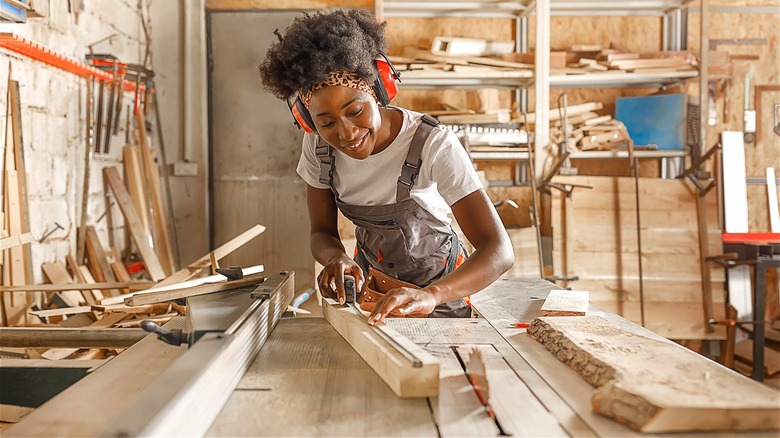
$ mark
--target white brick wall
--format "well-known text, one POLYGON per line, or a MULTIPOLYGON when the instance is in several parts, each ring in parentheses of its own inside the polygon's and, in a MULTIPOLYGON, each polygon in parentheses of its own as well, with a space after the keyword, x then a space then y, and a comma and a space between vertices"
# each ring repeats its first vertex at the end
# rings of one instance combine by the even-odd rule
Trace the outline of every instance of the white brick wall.
MULTIPOLYGON (((40 263, 58 261, 64 263, 66 254, 76 251, 76 230, 79 220, 84 169, 86 80, 69 73, 0 48, 0 124, 4 125, 9 61, 11 65, 11 77, 20 83, 20 91, 31 232, 36 240, 32 247, 35 282, 43 282, 40 263), (44 231, 53 229, 55 221, 64 227, 42 243, 36 243, 44 231)), ((68 2, 59 0, 39 1, 35 4, 41 7, 47 17, 30 19, 24 24, 0 24, 0 32, 11 32, 34 41, 68 57, 83 60, 90 44, 114 34, 113 38, 93 46, 94 53, 110 53, 128 63, 142 64, 145 42, 137 0, 86 0, 76 25, 74 14, 68 12, 68 2)), ((132 95, 126 93, 119 134, 113 137, 110 156, 98 156, 93 159, 88 206, 88 224, 96 225, 102 242, 108 246, 107 219, 96 222, 105 209, 101 170, 104 166, 121 165, 121 148, 124 144, 127 104, 132 103, 132 95)), ((115 224, 122 222, 121 211, 114 205, 112 212, 115 224)), ((118 229, 114 234, 122 250, 124 233, 118 229)))

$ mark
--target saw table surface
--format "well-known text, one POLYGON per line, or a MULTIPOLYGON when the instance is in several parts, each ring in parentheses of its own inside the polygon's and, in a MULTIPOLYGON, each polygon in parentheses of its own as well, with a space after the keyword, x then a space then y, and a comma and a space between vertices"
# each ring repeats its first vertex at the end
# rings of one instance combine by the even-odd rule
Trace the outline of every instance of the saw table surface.
MULTIPOLYGON (((280 321, 208 431, 209 436, 495 436, 503 434, 517 436, 646 436, 592 411, 591 400, 594 388, 514 324, 530 321, 537 316, 544 299, 555 286, 541 279, 501 280, 472 297, 472 306, 481 317, 469 319, 390 319, 387 323, 438 358, 441 363, 439 398, 399 399, 324 318, 288 318, 280 321), (464 372, 469 353, 475 347, 480 349, 490 371, 490 401, 500 423, 493 421, 479 401, 464 372)), ((601 316, 617 326, 652 339, 671 342, 618 316, 591 306, 588 314, 601 316)), ((708 432, 699 436, 730 436, 734 434, 708 432)), ((743 436, 777 436, 772 433, 757 434, 739 433, 743 436)))

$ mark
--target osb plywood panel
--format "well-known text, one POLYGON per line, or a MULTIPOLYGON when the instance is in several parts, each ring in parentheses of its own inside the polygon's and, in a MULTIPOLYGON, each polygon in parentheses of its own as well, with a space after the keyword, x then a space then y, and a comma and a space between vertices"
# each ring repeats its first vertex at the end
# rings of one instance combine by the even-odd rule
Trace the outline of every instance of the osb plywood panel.
MULTIPOLYGON (((780 92, 763 92, 759 103, 754 100, 754 85, 780 85, 780 14, 716 13, 709 14, 708 39, 766 39, 766 45, 718 45, 717 50, 736 55, 749 55, 758 56, 759 60, 732 60, 734 71, 732 79, 725 84, 725 93, 719 93, 717 100, 718 119, 716 125, 709 128, 707 144, 711 146, 717 142, 719 133, 725 130, 743 130, 744 81, 746 72, 750 74, 751 81, 750 107, 760 106, 762 132, 758 134, 758 142, 745 146, 746 171, 747 177, 765 177, 765 167, 774 167, 776 172, 780 171, 780 138, 771 131, 771 119, 772 105, 780 102, 780 92)), ((748 187, 749 231, 763 231, 769 229, 769 223, 765 187, 748 187)), ((698 51, 700 30, 700 15, 692 12, 689 16, 689 47, 698 51)), ((780 6, 778 0, 730 1, 730 6, 780 6)), ((691 85, 692 92, 698 93, 698 83, 691 85)))

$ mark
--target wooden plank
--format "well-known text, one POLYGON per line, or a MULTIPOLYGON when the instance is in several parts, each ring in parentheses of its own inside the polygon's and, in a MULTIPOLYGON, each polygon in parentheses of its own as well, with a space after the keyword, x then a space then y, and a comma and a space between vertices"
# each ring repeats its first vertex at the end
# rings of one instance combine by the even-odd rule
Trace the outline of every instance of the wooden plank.
POLYGON ((735 131, 725 131, 721 133, 722 155, 722 162, 729 164, 723 166, 723 188, 725 223, 725 231, 733 233, 748 233, 748 213, 746 179, 745 157, 743 133, 735 131))
MULTIPOLYGON (((67 290, 80 290, 110 288, 117 288, 137 291, 150 288, 153 284, 145 281, 135 281, 128 283, 87 283, 89 282, 58 285, 44 284, 16 286, 4 286, 0 292, 49 292, 67 290)), ((87 267, 83 265, 79 268, 85 269, 88 274, 89 271, 87 267)))
MULTIPOLYGON (((4 348, 20 348, 24 349, 37 348, 67 347, 90 348, 128 348, 149 334, 142 330, 122 329, 111 329, 90 327, 74 328, 53 327, 39 328, 27 327, 15 328, 0 328, 0 345, 4 348)), ((0 363, 6 363, 7 359, 2 359, 0 363)))
POLYGON ((97 283, 94 280, 90 271, 88 267, 84 265, 78 267, 79 272, 85 283, 86 284, 94 286, 88 292, 92 293, 95 300, 101 300, 104 296, 102 291, 94 288, 97 283))
POLYGON ((0 404, 0 422, 15 423, 19 422, 22 418, 33 411, 34 411, 34 408, 5 404, 0 404))
POLYGON ((478 398, 461 365, 459 358, 449 344, 442 344, 436 345, 426 344, 425 348, 440 360, 440 374, 439 393, 437 398, 431 400, 431 408, 441 437, 472 436, 496 436, 500 434, 496 424, 487 414, 484 407, 478 398))
POLYGON ((166 275, 157 256, 149 243, 151 238, 148 233, 145 233, 137 214, 132 204, 132 201, 123 185, 115 167, 107 167, 103 169, 103 174, 108 183, 121 209, 126 220, 126 225, 130 230, 132 236, 144 261, 147 270, 154 281, 161 281, 166 275))
POLYGON ((26 244, 32 242, 33 238, 32 233, 27 232, 19 235, 16 235, 0 238, 0 250, 8 249, 26 244))
POLYGON ((438 394, 439 374, 439 364, 437 360, 418 345, 412 342, 384 323, 380 323, 372 327, 367 324, 365 314, 358 315, 351 306, 341 306, 331 299, 323 299, 323 315, 328 321, 392 390, 400 398, 433 397, 438 394), (377 333, 378 329, 419 360, 421 366, 415 367, 412 361, 394 346, 377 333))
POLYGON ((565 362, 597 389, 593 394, 593 409, 600 414, 610 417, 638 431, 649 433, 727 430, 732 431, 755 430, 776 430, 780 428, 780 408, 778 391, 740 375, 685 348, 668 342, 661 342, 626 331, 597 316, 587 316, 578 318, 537 318, 531 325, 528 332, 557 357, 565 362))
POLYGON ((178 271, 167 278, 157 283, 156 287, 161 287, 185 281, 197 275, 204 269, 209 266, 212 252, 216 260, 220 260, 245 244, 265 231, 266 227, 260 224, 256 224, 239 235, 192 263, 187 267, 178 271))
POLYGON ((540 310, 539 316, 582 316, 586 315, 589 304, 589 292, 580 290, 565 290, 553 289, 549 293, 540 310))
POLYGON ((139 146, 127 145, 123 149, 123 155, 124 173, 125 177, 124 181, 145 231, 151 234, 152 231, 149 222, 149 213, 148 200, 145 193, 145 189, 143 177, 143 165, 141 160, 139 146))
POLYGON ((241 279, 216 283, 205 284, 193 287, 161 291, 147 291, 135 294, 125 299, 124 302, 129 306, 135 306, 165 302, 183 298, 207 294, 252 285, 258 285, 267 279, 262 272, 246 276, 241 279))
POLYGON ((27 313, 41 318, 53 316, 71 315, 81 313, 88 313, 92 312, 92 306, 78 306, 74 307, 58 308, 34 311, 32 310, 27 313))
MULTIPOLYGON (((71 254, 66 254, 66 262, 69 270, 73 277, 79 283, 87 283, 75 259, 71 254)), ((96 295, 102 298, 102 292, 98 289, 94 289, 92 290, 81 290, 81 293, 85 301, 88 305, 92 305, 96 304, 96 295)))
MULTIPOLYGON (((108 305, 122 303, 138 295, 149 294, 161 294, 166 292, 175 293, 178 291, 194 288, 203 285, 209 285, 221 283, 225 283, 228 279, 219 273, 215 275, 182 282, 160 287, 156 286, 143 291, 127 294, 117 297, 112 297, 101 300, 101 304, 108 305)), ((264 272, 264 265, 258 265, 241 269, 245 278, 257 274, 264 272)))
POLYGON ((780 208, 778 202, 778 192, 775 174, 775 169, 771 167, 766 167, 767 195, 770 220, 770 231, 777 233, 780 233, 780 208))
POLYGON ((150 204, 152 209, 153 219, 154 224, 153 231, 154 242, 157 254, 161 265, 166 276, 173 274, 176 270, 174 263, 173 252, 168 230, 168 220, 163 205, 161 194, 161 187, 159 179, 159 170, 157 165, 152 158, 152 153, 148 141, 145 121, 143 112, 139 112, 136 116, 136 125, 138 129, 138 136, 145 178, 151 200, 150 204))
POLYGON ((568 434, 555 417, 538 401, 529 388, 517 375, 493 346, 474 346, 458 347, 461 359, 468 365, 470 355, 467 353, 473 348, 477 348, 482 354, 482 358, 485 368, 486 378, 489 389, 488 400, 505 435, 530 437, 549 436, 568 436, 568 434), (522 405, 522 409, 517 408, 522 405))
POLYGON ((113 257, 114 261, 110 265, 113 272, 115 276, 119 282, 132 282, 132 279, 129 274, 125 266, 122 262, 119 252, 115 247, 111 247, 111 253, 113 257))
MULTIPOLYGON (((96 282, 116 282, 116 279, 110 266, 107 257, 94 226, 89 225, 85 227, 85 252, 87 261, 87 265, 96 282)), ((120 291, 104 289, 103 296, 111 296, 118 295, 120 291)))
MULTIPOLYGON (((13 161, 13 156, 8 153, 14 149, 7 146, 5 162, 6 166, 4 188, 6 229, 10 236, 22 234, 19 218, 20 205, 18 187, 17 171, 9 168, 13 161)), ((21 247, 14 247, 5 251, 8 258, 4 265, 8 273, 3 275, 3 284, 7 286, 17 286, 27 284, 26 280, 24 254, 21 247)), ((3 300, 5 321, 7 326, 16 326, 25 325, 26 319, 27 298, 25 294, 13 293, 9 296, 5 296, 3 300)))

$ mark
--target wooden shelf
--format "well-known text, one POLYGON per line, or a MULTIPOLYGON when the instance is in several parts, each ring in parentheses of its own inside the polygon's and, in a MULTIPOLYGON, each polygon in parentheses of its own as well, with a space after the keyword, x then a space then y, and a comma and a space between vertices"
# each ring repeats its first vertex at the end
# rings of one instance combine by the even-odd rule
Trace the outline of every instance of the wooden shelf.
MULTIPOLYGON (((608 150, 606 151, 582 151, 571 153, 569 156, 570 159, 588 159, 623 158, 628 158, 628 150, 608 150)), ((638 150, 633 153, 638 158, 679 158, 688 156, 690 152, 683 150, 638 150)))
POLYGON ((511 88, 526 87, 532 82, 533 74, 531 70, 463 72, 454 72, 430 70, 401 71, 401 88, 422 89, 444 88, 453 89, 498 88, 511 88))

